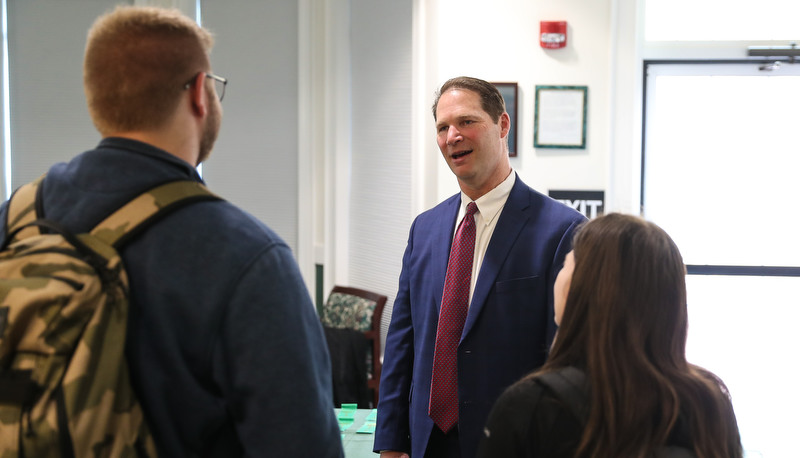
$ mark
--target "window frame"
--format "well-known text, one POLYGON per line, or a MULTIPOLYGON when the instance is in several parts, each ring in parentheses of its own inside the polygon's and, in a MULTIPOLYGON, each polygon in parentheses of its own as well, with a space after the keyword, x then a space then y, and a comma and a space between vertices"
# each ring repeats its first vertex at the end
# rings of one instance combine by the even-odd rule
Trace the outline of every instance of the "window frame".
MULTIPOLYGON (((747 59, 643 59, 642 84, 641 141, 639 202, 640 202, 643 214, 646 207, 645 194, 646 187, 647 143, 648 84, 648 69, 654 65, 760 65, 778 62, 789 65, 795 65, 800 64, 796 59, 788 58, 774 58, 770 59, 760 58, 751 58, 747 59)), ((800 277, 800 266, 770 265, 766 266, 742 265, 686 264, 688 275, 758 276, 773 277, 800 277)))

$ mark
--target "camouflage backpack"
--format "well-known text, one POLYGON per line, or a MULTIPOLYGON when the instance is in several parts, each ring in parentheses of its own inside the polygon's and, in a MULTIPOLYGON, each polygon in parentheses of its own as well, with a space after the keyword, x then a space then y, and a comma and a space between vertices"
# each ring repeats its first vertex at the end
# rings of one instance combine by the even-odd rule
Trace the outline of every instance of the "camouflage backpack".
POLYGON ((6 239, 0 249, 0 458, 45 457, 117 457, 156 456, 155 447, 130 382, 124 352, 128 306, 128 279, 118 252, 121 246, 158 218, 182 205, 196 201, 216 198, 200 182, 178 181, 159 186, 138 196, 108 217, 87 234, 70 234, 55 223, 40 218, 40 179, 18 189, 8 204, 6 239))

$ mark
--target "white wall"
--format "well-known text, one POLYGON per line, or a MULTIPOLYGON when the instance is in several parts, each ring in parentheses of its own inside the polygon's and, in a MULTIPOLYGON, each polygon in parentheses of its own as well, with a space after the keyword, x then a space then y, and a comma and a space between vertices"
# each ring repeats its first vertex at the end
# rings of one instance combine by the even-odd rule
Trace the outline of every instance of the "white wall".
MULTIPOLYGON (((611 0, 592 1, 570 0, 558 1, 498 0, 490 3, 480 0, 438 0, 437 20, 430 28, 437 37, 437 67, 425 69, 434 76, 437 86, 451 77, 463 75, 478 77, 490 81, 519 82, 519 104, 517 133, 520 142, 518 156, 511 160, 513 167, 527 184, 544 193, 551 189, 608 190, 610 180, 611 84, 611 45, 610 20, 612 12, 611 0), (587 145, 585 150, 533 149, 534 90, 536 85, 588 85, 587 145), (559 50, 545 50, 539 46, 539 24, 540 20, 565 20, 568 24, 568 46, 559 50)), ((458 191, 456 181, 443 160, 439 158, 437 164, 436 202, 458 191)), ((427 154, 439 155, 435 142, 432 116, 427 109, 422 115, 428 118, 429 130, 424 133, 429 143, 427 154)), ((433 86, 429 100, 433 101, 433 86)))
MULTIPOLYGON (((389 312, 395 295, 409 227, 407 216, 411 213, 412 155, 411 141, 412 99, 412 3, 408 0, 351 0, 352 9, 350 35, 352 54, 352 131, 351 172, 349 186, 349 233, 345 235, 348 245, 348 271, 346 276, 336 272, 340 282, 385 294, 389 299, 389 312)), ((390 313, 386 313, 383 320, 384 336, 390 313)))
POLYGON ((202 1, 202 24, 215 34, 215 45, 210 58, 214 71, 229 80, 223 104, 224 116, 220 133, 213 153, 203 167, 203 175, 210 188, 263 221, 279 234, 297 255, 300 244, 298 237, 298 208, 310 202, 299 202, 298 195, 299 130, 298 125, 298 39, 299 15, 297 2, 293 0, 273 0, 269 2, 233 1, 224 2, 202 1))
POLYGON ((13 151, 3 151, 4 155, 9 155, 10 170, 4 169, 4 180, 9 175, 10 183, 3 183, 11 190, 44 174, 53 163, 65 161, 97 144, 100 138, 89 117, 83 90, 82 66, 86 32, 98 15, 113 7, 112 0, 82 0, 68 3, 49 0, 22 1, 12 0, 7 2, 8 26, 9 115, 10 120, 8 140, 13 151))

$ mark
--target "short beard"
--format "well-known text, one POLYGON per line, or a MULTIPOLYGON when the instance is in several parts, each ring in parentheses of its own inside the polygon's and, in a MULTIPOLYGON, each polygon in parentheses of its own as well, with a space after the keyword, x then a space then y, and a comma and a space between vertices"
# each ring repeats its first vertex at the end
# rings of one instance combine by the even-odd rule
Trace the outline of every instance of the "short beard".
MULTIPOLYGON (((199 147, 199 152, 197 165, 199 165, 209 158, 218 135, 221 123, 221 110, 218 103, 215 101, 209 105, 208 114, 201 136, 199 147)), ((216 97, 212 92, 208 97, 216 97)))

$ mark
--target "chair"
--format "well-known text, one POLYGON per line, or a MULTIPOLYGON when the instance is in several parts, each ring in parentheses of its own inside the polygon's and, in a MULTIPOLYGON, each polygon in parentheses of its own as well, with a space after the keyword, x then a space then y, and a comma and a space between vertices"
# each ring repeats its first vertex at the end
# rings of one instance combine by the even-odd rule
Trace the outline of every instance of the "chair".
MULTIPOLYGON (((367 380, 366 387, 372 391, 373 407, 377 407, 381 369, 380 348, 380 327, 383 310, 387 300, 387 296, 357 288, 338 286, 334 286, 323 308, 320 319, 324 327, 338 329, 350 329, 362 332, 368 343, 368 351, 366 356, 367 380)), ((332 359, 338 356, 331 354, 332 359)))

